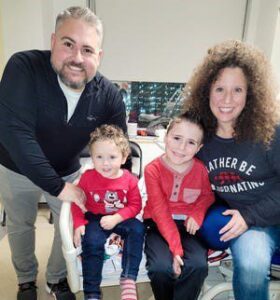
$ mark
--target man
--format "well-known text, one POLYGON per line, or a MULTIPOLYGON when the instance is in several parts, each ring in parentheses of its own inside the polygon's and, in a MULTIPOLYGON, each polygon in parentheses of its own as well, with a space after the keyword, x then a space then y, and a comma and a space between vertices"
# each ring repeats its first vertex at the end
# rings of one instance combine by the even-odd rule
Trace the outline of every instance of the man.
POLYGON ((44 194, 54 217, 55 235, 46 273, 46 290, 58 300, 65 299, 70 300, 76 297, 70 292, 66 277, 66 268, 61 249, 61 242, 58 225, 61 201, 73 201, 82 208, 85 197, 81 189, 72 183, 79 175, 79 154, 88 142, 90 132, 103 123, 116 124, 126 132, 125 109, 121 95, 115 86, 97 71, 102 54, 101 48, 103 31, 101 22, 89 8, 71 7, 57 16, 55 32, 51 38, 51 51, 42 51, 34 50, 17 53, 11 57, 4 71, 0 86, 0 193, 7 215, 7 228, 13 263, 19 281, 18 300, 30 300, 37 299, 36 280, 38 265, 34 252, 35 234, 34 222, 36 218, 38 202, 42 194, 44 194))

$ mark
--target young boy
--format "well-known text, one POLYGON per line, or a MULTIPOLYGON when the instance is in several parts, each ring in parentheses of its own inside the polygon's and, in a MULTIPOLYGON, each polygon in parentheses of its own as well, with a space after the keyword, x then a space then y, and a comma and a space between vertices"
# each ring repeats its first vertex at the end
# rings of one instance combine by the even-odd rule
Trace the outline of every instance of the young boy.
POLYGON ((207 251, 195 234, 202 224, 207 209, 214 201, 205 165, 194 157, 202 146, 203 140, 203 128, 198 117, 194 112, 188 111, 170 122, 165 138, 165 153, 148 164, 145 169, 145 180, 148 198, 144 212, 144 218, 147 232, 146 237, 145 250, 147 258, 148 273, 153 291, 156 300, 179 300, 183 299, 193 300, 197 299, 204 280, 207 275, 207 251))
POLYGON ((120 282, 122 290, 122 300, 128 299, 137 300, 136 289, 136 280, 142 256, 142 250, 144 235, 144 228, 142 223, 134 217, 141 211, 141 200, 137 178, 128 171, 121 168, 130 152, 129 143, 122 130, 116 127, 108 125, 104 125, 95 130, 91 135, 89 146, 94 168, 85 172, 80 179, 79 186, 84 190, 87 200, 85 204, 87 211, 85 213, 75 204, 72 205, 72 211, 74 226, 74 241, 76 246, 82 245, 82 263, 84 283, 84 292, 86 300, 97 300, 101 298, 100 286, 102 278, 102 271, 104 256, 104 245, 108 236, 113 232, 120 235, 124 241, 124 246, 122 260, 122 270, 120 282))

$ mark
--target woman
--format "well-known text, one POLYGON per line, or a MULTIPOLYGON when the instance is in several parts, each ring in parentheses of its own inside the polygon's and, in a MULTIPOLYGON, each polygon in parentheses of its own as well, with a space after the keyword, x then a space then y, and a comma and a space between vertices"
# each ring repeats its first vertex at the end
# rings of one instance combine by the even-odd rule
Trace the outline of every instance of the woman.
MULTIPOLYGON (((234 269, 233 284, 235 299, 242 300, 268 300, 268 285, 271 256, 279 245, 280 235, 280 128, 279 106, 276 100, 276 90, 273 84, 271 67, 264 55, 257 49, 245 43, 233 40, 224 42, 215 46, 209 50, 201 65, 197 67, 188 84, 189 89, 185 91, 186 96, 185 109, 194 108, 200 115, 206 129, 206 140, 198 156, 205 164, 208 170, 211 184, 217 200, 226 206, 219 218, 224 218, 227 222, 218 230, 220 244, 229 245, 233 257, 234 269)), ((206 237, 211 235, 211 229, 217 220, 213 208, 207 218, 207 221, 202 231, 206 237)), ((210 247, 216 246, 210 243, 210 247)))

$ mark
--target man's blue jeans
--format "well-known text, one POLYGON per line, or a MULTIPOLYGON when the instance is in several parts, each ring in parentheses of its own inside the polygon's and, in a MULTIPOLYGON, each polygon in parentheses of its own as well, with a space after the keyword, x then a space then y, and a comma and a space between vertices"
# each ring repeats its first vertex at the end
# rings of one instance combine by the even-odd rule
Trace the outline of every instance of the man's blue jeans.
MULTIPOLYGON (((271 259, 274 252, 280 245, 280 225, 275 226, 263 227, 252 227, 236 239, 232 240, 228 243, 224 243, 224 249, 229 246, 233 257, 233 286, 235 299, 240 300, 269 300, 268 287, 271 259)), ((208 243, 210 248, 215 249, 215 243, 211 243, 209 237, 213 236, 213 240, 219 240, 219 230, 216 226, 217 222, 223 227, 228 221, 228 218, 220 214, 217 218, 217 210, 222 211, 227 209, 225 206, 224 209, 218 208, 210 209, 209 214, 207 214, 206 220, 201 229, 201 233, 205 238, 208 243), (220 219, 224 218, 224 222, 220 219)), ((222 249, 222 243, 217 243, 218 249, 222 249)))
POLYGON ((84 293, 100 300, 100 286, 102 278, 102 270, 104 258, 104 247, 107 237, 113 232, 120 235, 124 241, 124 247, 122 257, 122 269, 121 278, 128 278, 136 280, 142 256, 144 237, 144 226, 138 219, 129 219, 122 222, 116 226, 111 230, 104 230, 100 225, 100 220, 103 215, 95 215, 91 213, 86 213, 86 217, 89 223, 86 226, 85 235, 82 241, 82 263, 84 283, 84 293))

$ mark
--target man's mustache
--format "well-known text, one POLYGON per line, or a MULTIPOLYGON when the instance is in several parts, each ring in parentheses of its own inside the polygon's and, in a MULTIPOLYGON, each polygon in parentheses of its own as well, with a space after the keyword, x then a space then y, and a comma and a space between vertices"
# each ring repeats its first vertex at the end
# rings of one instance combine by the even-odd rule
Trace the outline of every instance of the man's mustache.
POLYGON ((73 61, 70 62, 65 65, 70 66, 71 66, 79 68, 83 70, 84 72, 85 70, 85 68, 83 63, 76 63, 73 61))

